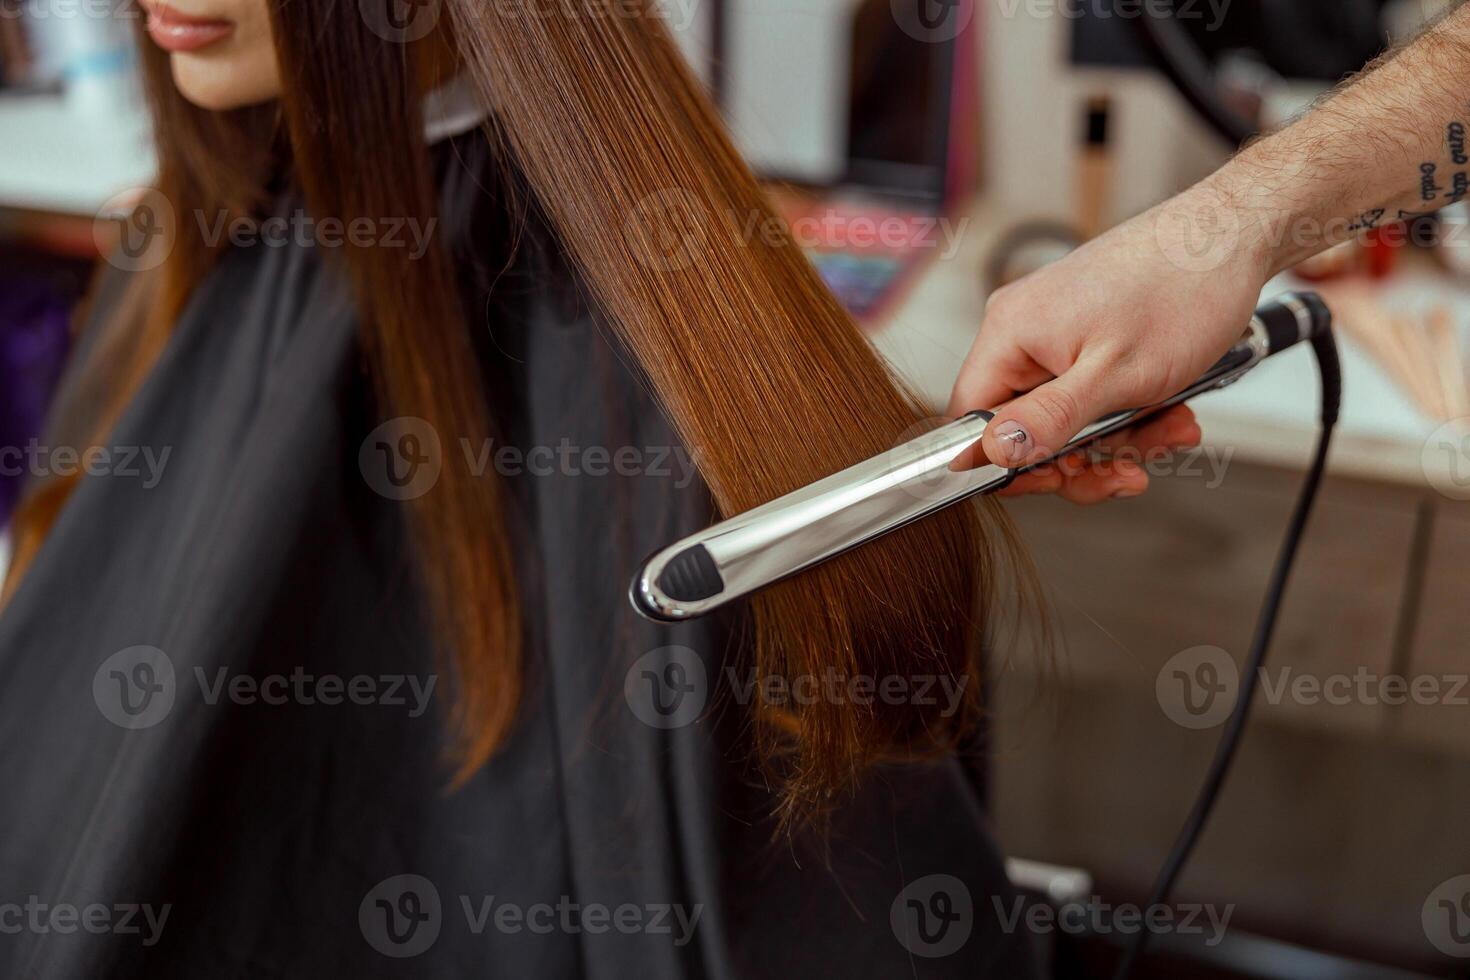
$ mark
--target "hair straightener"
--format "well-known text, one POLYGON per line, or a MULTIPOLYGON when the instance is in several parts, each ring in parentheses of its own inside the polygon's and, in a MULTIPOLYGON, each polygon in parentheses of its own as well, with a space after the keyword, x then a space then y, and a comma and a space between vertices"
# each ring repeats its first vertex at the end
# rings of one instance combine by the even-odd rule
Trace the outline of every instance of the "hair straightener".
POLYGON ((994 413, 975 411, 895 448, 670 545, 646 560, 634 576, 629 595, 636 610, 652 620, 675 622, 698 617, 970 497, 999 491, 1020 475, 1084 447, 1105 436, 1133 426, 1161 410, 1231 384, 1268 357, 1330 330, 1330 312, 1315 293, 1288 294, 1257 310, 1241 340, 1193 384, 1166 401, 1149 407, 1113 413, 1086 427, 1061 451, 1014 470, 991 464, 971 469, 951 468, 957 458, 981 439, 994 413))
MULTIPOLYGON (((1328 309, 1315 293, 1289 293, 1258 309, 1239 342, 1193 384, 1158 405, 1115 413, 1092 423, 1057 453, 1016 470, 988 464, 974 469, 954 468, 956 459, 980 440, 994 413, 978 410, 900 446, 668 546, 642 564, 631 583, 630 599, 640 614, 657 621, 678 622, 703 615, 965 499, 1004 488, 1019 475, 1139 422, 1163 409, 1233 383, 1265 359, 1306 341, 1313 348, 1321 378, 1321 433, 1268 584, 1241 676, 1254 679, 1263 665, 1292 566, 1322 479, 1341 400, 1340 367, 1328 309)), ((1244 730, 1257 685, 1245 682, 1228 719, 1195 802, 1158 875, 1145 909, 1166 902, 1210 815, 1244 730)), ((1114 980, 1126 980, 1143 954, 1151 932, 1138 929, 1120 959, 1114 980)))

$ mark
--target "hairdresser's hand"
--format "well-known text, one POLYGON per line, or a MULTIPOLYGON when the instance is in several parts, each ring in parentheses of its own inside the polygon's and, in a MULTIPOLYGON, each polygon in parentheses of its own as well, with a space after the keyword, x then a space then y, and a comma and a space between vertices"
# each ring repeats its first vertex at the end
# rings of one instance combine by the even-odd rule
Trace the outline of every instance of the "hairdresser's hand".
MULTIPOLYGON (((1220 198, 1193 190, 1097 238, 1061 260, 1001 290, 990 298, 980 332, 961 370, 948 411, 952 416, 980 408, 998 410, 981 446, 988 459, 1014 467, 1050 454, 1092 421, 1112 411, 1155 403, 1180 391, 1213 364, 1240 337, 1252 315, 1271 260, 1233 239, 1213 256, 1200 254, 1201 233, 1220 221, 1220 198)), ((1119 457, 1100 464, 1077 455, 1017 480, 1009 493, 1054 492, 1082 504, 1141 494, 1149 480, 1139 461, 1198 444, 1201 435, 1190 410, 1181 406, 1103 444, 1119 457)))

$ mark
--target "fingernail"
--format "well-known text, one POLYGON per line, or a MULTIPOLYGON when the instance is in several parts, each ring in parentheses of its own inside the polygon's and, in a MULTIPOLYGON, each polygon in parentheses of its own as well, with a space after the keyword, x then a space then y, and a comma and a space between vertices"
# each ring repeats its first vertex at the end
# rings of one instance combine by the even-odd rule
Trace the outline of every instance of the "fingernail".
POLYGON ((996 440, 1006 461, 1015 464, 1023 461, 1027 455, 1032 441, 1030 435, 1020 423, 1009 419, 995 427, 996 440))
POLYGON ((1137 488, 1125 487, 1116 491, 1112 495, 1112 499, 1119 500, 1132 498, 1140 496, 1144 491, 1137 488))

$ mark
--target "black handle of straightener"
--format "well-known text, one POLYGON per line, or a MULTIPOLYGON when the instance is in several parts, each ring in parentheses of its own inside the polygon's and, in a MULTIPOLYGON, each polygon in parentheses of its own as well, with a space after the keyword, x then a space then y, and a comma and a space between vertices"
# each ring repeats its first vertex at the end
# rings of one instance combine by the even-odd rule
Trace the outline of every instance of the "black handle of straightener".
POLYGON ((1266 328, 1271 354, 1275 354, 1300 342, 1307 341, 1330 330, 1332 323, 1332 316, 1327 306, 1318 294, 1311 292, 1293 292, 1258 307, 1256 316, 1266 328))

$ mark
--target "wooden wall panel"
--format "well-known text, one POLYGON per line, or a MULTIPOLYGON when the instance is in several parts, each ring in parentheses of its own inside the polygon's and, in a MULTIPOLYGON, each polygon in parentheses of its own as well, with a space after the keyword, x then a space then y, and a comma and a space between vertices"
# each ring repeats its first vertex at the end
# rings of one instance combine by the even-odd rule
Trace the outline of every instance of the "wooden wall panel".
MULTIPOLYGON (((1154 691, 1159 669, 1177 652, 1200 643, 1218 646, 1242 660, 1301 475, 1235 464, 1219 488, 1185 477, 1162 479, 1142 498, 1084 510, 1052 499, 1026 499, 1010 506, 1051 589, 1064 648, 1054 675, 1027 649, 997 651, 995 797, 998 828, 1009 854, 1088 868, 1113 898, 1140 901, 1194 798, 1220 729, 1188 730, 1167 718, 1154 691)), ((1269 702, 1258 693, 1254 721, 1209 832, 1180 888, 1180 899, 1237 904, 1236 924, 1293 941, 1420 966, 1442 965, 1419 925, 1422 902, 1440 880, 1470 870, 1470 837, 1462 830, 1470 792, 1470 710, 1463 710, 1461 752, 1450 753, 1415 728, 1429 723, 1350 695, 1350 704, 1269 702)), ((1270 660, 1273 683, 1285 668, 1320 678, 1363 670, 1376 679, 1405 667, 1405 620, 1420 614, 1413 570, 1423 493, 1331 479, 1325 488, 1301 552, 1270 660)), ((1462 510, 1433 542, 1412 661, 1416 666, 1470 662, 1453 652, 1470 646, 1470 510, 1462 510)))

